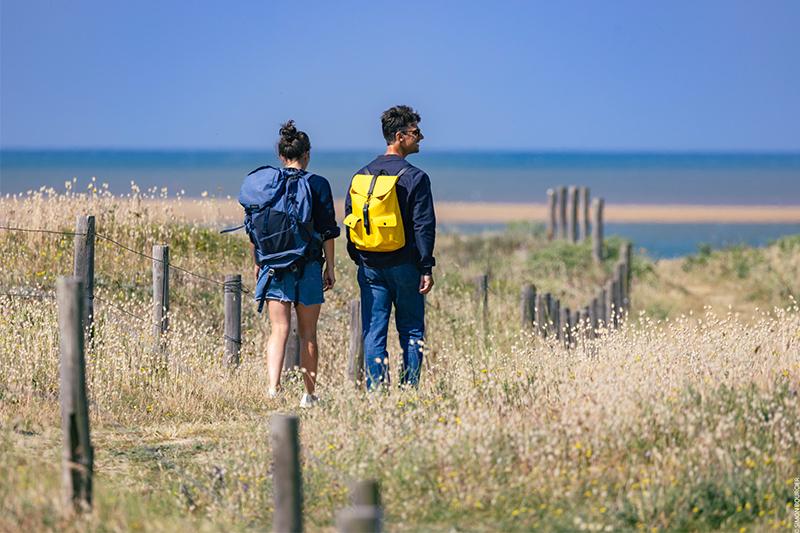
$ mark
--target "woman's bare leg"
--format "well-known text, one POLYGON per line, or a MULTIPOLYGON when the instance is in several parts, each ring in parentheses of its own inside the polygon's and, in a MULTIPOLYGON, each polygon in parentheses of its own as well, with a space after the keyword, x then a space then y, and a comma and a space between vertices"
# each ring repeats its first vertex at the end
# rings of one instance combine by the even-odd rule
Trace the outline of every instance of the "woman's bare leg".
POLYGON ((321 308, 321 304, 316 304, 307 306, 299 303, 296 308, 298 321, 298 332, 300 339, 300 348, 301 367, 306 370, 303 374, 305 387, 308 394, 314 394, 318 367, 317 324, 321 308))
POLYGON ((291 310, 292 302, 282 302, 275 300, 267 300, 270 323, 270 335, 268 340, 267 355, 268 372, 270 392, 276 392, 280 384, 281 373, 284 362, 284 358, 285 348, 290 330, 291 310))

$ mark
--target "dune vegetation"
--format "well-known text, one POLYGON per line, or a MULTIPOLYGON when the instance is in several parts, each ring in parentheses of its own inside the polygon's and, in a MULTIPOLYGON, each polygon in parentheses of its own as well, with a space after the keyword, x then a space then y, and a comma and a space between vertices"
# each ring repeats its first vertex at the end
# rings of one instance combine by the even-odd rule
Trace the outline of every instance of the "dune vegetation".
MULTIPOLYGON (((519 294, 524 282, 553 293, 572 306, 583 305, 610 272, 622 240, 610 237, 606 264, 593 265, 589 246, 546 241, 539 226, 518 223, 499 235, 442 235, 437 244, 436 285, 428 300, 428 336, 420 389, 393 388, 373 395, 353 387, 345 377, 350 299, 357 297, 354 268, 338 240, 337 286, 327 293, 320 323, 319 405, 305 411, 298 408, 302 385, 296 372, 286 377, 284 394, 268 400, 264 350, 270 325, 249 300, 244 304, 242 362, 235 372, 222 367, 222 288, 217 284, 175 269, 170 280, 171 315, 166 358, 153 354, 150 323, 151 261, 118 245, 149 255, 153 244, 169 243, 172 264, 220 283, 225 274, 243 273, 245 287, 253 288, 251 260, 243 234, 220 235, 218 215, 207 200, 175 199, 171 205, 142 202, 140 191, 118 197, 90 184, 89 192, 58 194, 46 190, 0 201, 1 226, 73 232, 76 215, 96 215, 95 339, 86 357, 95 463, 95 504, 92 514, 72 518, 62 512, 60 489, 61 430, 58 397, 58 330, 54 297, 55 278, 72 272, 72 236, 0 229, 0 530, 107 531, 237 531, 269 529, 273 505, 268 420, 273 412, 300 414, 305 519, 307 531, 333 530, 336 511, 348 505, 348 482, 375 477, 381 484, 387 529, 393 531, 629 531, 703 530, 750 531, 791 528, 795 485, 800 472, 800 236, 785 238, 765 248, 703 249, 688 258, 655 262, 636 254, 633 265, 633 307, 623 327, 567 350, 551 339, 539 339, 521 326, 519 294), (490 274, 489 327, 484 332, 474 300, 474 275, 490 274), (190 222, 180 216, 180 204, 197 202, 206 219, 190 222)), ((390 350, 394 372, 399 349, 393 336, 390 350)))

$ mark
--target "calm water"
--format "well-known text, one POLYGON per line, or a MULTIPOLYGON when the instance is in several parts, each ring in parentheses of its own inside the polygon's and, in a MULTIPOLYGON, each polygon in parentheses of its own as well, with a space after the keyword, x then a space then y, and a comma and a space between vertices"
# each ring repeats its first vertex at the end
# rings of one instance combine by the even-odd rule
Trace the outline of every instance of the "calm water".
MULTIPOLYGON (((593 196, 602 196, 609 203, 749 204, 800 205, 800 153, 770 154, 738 153, 573 153, 429 152, 411 156, 409 160, 430 174, 436 200, 544 202, 546 189, 561 184, 589 185, 593 196)), ((236 196, 243 176, 250 170, 262 164, 278 164, 274 156, 267 151, 117 151, 110 150, 40 151, 0 150, 0 194, 16 194, 47 185, 63 192, 65 181, 77 178, 77 189, 84 189, 93 176, 116 193, 129 193, 132 180, 142 189, 167 187, 171 194, 181 191, 190 196, 198 196, 205 191, 214 196, 236 196)), ((670 225, 634 224, 609 224, 607 232, 627 236, 656 257, 668 257, 693 252, 701 242, 719 246, 736 243, 763 244, 781 235, 800 232, 798 224, 670 225)), ((343 196, 352 173, 375 156, 377 151, 313 152, 310 169, 330 179, 335 196, 343 196)))
MULTIPOLYGON (((655 259, 679 257, 695 253, 701 245, 711 245, 714 249, 738 245, 763 246, 782 236, 800 234, 800 224, 630 224, 608 223, 606 227, 606 235, 618 235, 631 240, 638 252, 642 252, 655 259)), ((504 231, 509 227, 505 224, 443 224, 438 228, 441 233, 457 232, 470 234, 488 232, 494 233, 504 231)))

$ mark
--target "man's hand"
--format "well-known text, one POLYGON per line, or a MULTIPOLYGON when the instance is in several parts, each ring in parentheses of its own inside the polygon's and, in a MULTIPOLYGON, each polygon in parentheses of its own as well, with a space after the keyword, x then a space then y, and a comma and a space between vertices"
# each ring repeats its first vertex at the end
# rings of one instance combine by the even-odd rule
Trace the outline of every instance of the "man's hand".
POLYGON ((260 267, 257 265, 255 265, 254 269, 254 273, 256 282, 257 282, 259 275, 260 271, 260 267))
POLYGON ((330 266, 326 266, 323 276, 323 291, 326 291, 334 287, 336 280, 334 269, 332 263, 330 266))
POLYGON ((434 284, 433 278, 431 274, 423 274, 420 278, 419 293, 424 295, 430 292, 434 284))

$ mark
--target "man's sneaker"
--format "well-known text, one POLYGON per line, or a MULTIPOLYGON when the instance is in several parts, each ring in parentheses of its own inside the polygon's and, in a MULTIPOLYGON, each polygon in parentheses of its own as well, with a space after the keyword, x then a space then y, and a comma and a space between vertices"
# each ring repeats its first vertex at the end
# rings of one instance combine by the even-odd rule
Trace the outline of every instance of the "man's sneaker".
POLYGON ((277 398, 278 394, 278 390, 273 388, 270 388, 268 391, 268 397, 269 399, 273 399, 277 398))
POLYGON ((306 408, 311 407, 319 401, 318 397, 312 394, 304 393, 301 399, 300 404, 300 408, 306 408))

